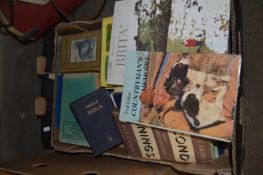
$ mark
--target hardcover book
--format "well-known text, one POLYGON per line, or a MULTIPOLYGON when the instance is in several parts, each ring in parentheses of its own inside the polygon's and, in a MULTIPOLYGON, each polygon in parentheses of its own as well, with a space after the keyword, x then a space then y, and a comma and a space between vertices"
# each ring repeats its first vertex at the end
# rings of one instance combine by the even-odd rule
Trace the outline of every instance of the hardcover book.
POLYGON ((75 101, 70 104, 71 109, 79 124, 85 136, 94 152, 95 156, 96 156, 108 150, 109 149, 122 143, 121 137, 113 118, 112 113, 114 106, 110 96, 107 90, 101 88, 94 91, 86 96, 79 99, 75 101))
POLYGON ((192 54, 149 52, 128 52, 127 58, 127 62, 120 114, 120 120, 147 125, 169 130, 186 133, 187 134, 210 138, 227 142, 231 142, 232 136, 233 128, 239 83, 239 78, 241 62, 241 58, 239 55, 221 54, 208 54, 200 53, 192 54))
POLYGON ((197 52, 208 53, 227 53, 228 51, 230 8, 230 0, 202 0, 198 1, 192 0, 168 0, 164 1, 148 0, 131 0, 127 1, 117 1, 115 4, 112 33, 110 52, 108 65, 107 82, 111 84, 123 85, 124 72, 126 61, 126 55, 127 51, 139 51, 184 52, 193 53, 197 52))
POLYGON ((141 125, 126 123, 119 122, 118 115, 116 115, 115 119, 123 140, 125 146, 128 152, 131 156, 149 159, 168 161, 184 162, 193 163, 204 164, 208 164, 213 163, 214 157, 213 146, 212 142, 206 139, 202 139, 170 131, 160 130, 162 129, 153 128, 141 125))
POLYGON ((110 46, 111 35, 112 27, 112 23, 113 17, 106 17, 108 18, 103 18, 102 23, 102 39, 101 56, 101 75, 100 82, 102 87, 112 87, 111 85, 107 84, 106 80, 107 74, 107 68, 109 56, 110 46))
POLYGON ((56 111, 55 109, 56 122, 57 120, 56 124, 56 128, 59 129, 60 127, 60 121, 59 123, 60 119, 61 106, 62 92, 63 80, 63 76, 62 74, 58 74, 56 77, 56 94, 55 107, 56 111))
POLYGON ((67 143, 79 145, 84 146, 89 146, 89 144, 83 134, 73 114, 70 109, 70 103, 91 92, 99 88, 99 74, 97 73, 71 73, 69 74, 64 74, 63 77, 62 97, 61 102, 60 122, 59 141, 63 143, 67 143))

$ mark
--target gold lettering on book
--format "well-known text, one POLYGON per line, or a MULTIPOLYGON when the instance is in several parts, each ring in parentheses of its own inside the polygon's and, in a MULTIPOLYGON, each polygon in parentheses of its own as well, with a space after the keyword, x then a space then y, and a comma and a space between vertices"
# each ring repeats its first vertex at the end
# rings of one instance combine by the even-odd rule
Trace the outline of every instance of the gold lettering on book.
POLYGON ((98 100, 95 100, 91 102, 85 106, 86 111, 87 109, 86 113, 90 116, 94 114, 103 109, 103 105, 101 103, 100 104, 98 100))

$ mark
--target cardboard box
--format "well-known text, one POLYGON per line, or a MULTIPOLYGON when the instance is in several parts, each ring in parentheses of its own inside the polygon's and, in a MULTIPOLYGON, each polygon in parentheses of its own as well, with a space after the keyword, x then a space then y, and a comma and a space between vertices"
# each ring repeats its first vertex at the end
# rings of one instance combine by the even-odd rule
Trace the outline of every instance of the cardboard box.
MULTIPOLYGON (((211 165, 200 165, 188 163, 182 163, 159 161, 138 158, 129 156, 125 148, 121 146, 104 153, 104 157, 97 158, 93 158, 91 149, 84 147, 68 144, 60 143, 58 138, 59 134, 59 130, 56 127, 55 109, 53 112, 52 145, 55 150, 60 152, 71 153, 69 154, 55 154, 37 157, 32 159, 28 159, 21 161, 7 163, 0 166, 6 169, 11 169, 14 171, 18 171, 33 174, 62 174, 58 172, 73 174, 89 174, 85 171, 97 171, 101 174, 106 173, 104 172, 115 174, 126 174, 132 171, 132 174, 146 174, 146 172, 153 174, 162 174, 174 172, 196 174, 236 174, 238 167, 236 157, 240 157, 236 151, 238 150, 241 152, 239 148, 243 141, 240 132, 240 127, 242 131, 242 121, 237 121, 238 127, 238 136, 234 135, 234 140, 232 144, 232 156, 225 156, 218 159, 211 165), (117 164, 119 168, 115 169, 113 163, 117 164), (120 169, 123 167, 127 168, 124 170, 120 169), (147 171, 144 166, 148 167, 147 171), (131 170, 136 170, 135 173, 131 170), (86 154, 79 154, 84 153, 86 154)), ((67 23, 59 25, 56 29, 56 37, 67 34, 72 34, 81 31, 87 31, 101 28, 101 20, 90 22, 77 21, 73 23, 67 23)), ((238 53, 240 49, 239 38, 239 33, 236 26, 236 8, 234 4, 234 0, 231 0, 231 32, 230 39, 232 51, 234 53, 238 53)), ((59 61, 55 59, 53 66, 53 74, 58 74, 59 61)), ((240 112, 241 117, 242 119, 242 112, 240 112)), ((242 111, 241 107, 240 111, 242 111)))
POLYGON ((147 175, 175 175, 175 173, 171 167, 167 166, 149 163, 142 163, 134 161, 110 157, 102 157, 94 158, 93 156, 84 154, 75 155, 73 154, 53 153, 51 154, 43 155, 31 158, 10 162, 0 165, 0 175, 9 175, 10 172, 16 175, 34 174, 35 175, 60 175, 58 174, 68 175, 128 175, 140 174, 147 175))
MULTIPOLYGON (((198 174, 231 174, 233 169, 232 165, 232 161, 230 157, 226 156, 220 158, 216 160, 214 164, 210 165, 202 165, 187 163, 168 162, 162 161, 151 160, 133 157, 129 156, 123 145, 113 149, 103 154, 106 156, 111 156, 121 158, 125 161, 124 159, 128 159, 143 162, 148 162, 165 165, 169 165, 171 167, 176 171, 185 173, 198 174)), ((55 117, 55 109, 53 112, 53 116, 52 145, 56 151, 64 152, 69 153, 92 153, 92 150, 86 147, 79 146, 75 145, 67 144, 59 142, 59 129, 55 128, 57 122, 55 117)), ((65 34, 77 32, 80 29, 76 29, 76 26, 71 24, 65 24, 59 25, 56 29, 56 33, 57 37, 65 34)), ((101 21, 88 22, 82 22, 80 21, 76 23, 84 30, 95 29, 101 25, 101 21)), ((59 65, 58 60, 54 59, 54 68, 53 73, 57 73, 59 65)), ((118 115, 118 113, 114 113, 114 115, 118 115)))

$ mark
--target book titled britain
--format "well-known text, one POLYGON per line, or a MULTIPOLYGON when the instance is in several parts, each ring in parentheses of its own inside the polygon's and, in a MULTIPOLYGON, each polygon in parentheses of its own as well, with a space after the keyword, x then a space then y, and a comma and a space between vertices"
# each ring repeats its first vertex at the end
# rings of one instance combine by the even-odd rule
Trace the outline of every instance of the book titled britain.
POLYGON ((79 124, 81 129, 94 152, 95 156, 96 156, 108 150, 109 149, 122 143, 122 140, 113 118, 112 113, 114 106, 110 96, 107 90, 100 88, 85 96, 75 101, 70 104, 71 109, 79 124))
POLYGON ((202 0, 198 1, 194 0, 163 0, 159 1, 155 0, 130 0, 128 1, 118 1, 115 3, 110 50, 108 66, 107 81, 110 84, 122 85, 123 81, 126 61, 126 55, 127 51, 141 51, 182 52, 193 53, 197 52, 208 53, 227 53, 228 49, 230 10, 230 0, 202 0))
POLYGON ((179 132, 229 142, 231 141, 232 137, 235 115, 239 82, 241 59, 239 55, 228 54, 202 53, 189 54, 185 53, 140 52, 128 52, 121 106, 120 115, 120 120, 126 122, 133 122, 179 132))
POLYGON ((170 131, 160 130, 162 129, 153 128, 141 125, 120 122, 116 113, 115 115, 115 119, 123 140, 125 147, 130 155, 136 157, 148 159, 168 161, 185 162, 189 163, 208 164, 213 163, 214 157, 213 146, 212 142, 206 139, 202 139, 170 131))

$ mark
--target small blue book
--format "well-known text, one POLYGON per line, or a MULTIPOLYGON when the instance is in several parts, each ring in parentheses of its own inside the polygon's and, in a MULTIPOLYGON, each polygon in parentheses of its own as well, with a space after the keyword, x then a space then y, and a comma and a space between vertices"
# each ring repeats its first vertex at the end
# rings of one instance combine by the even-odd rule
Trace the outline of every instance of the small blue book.
POLYGON ((71 103, 70 106, 73 113, 81 128, 95 155, 96 156, 122 143, 121 137, 114 120, 112 114, 114 107, 113 103, 107 90, 100 88, 85 96, 71 103))
POLYGON ((62 95, 63 79, 63 75, 61 74, 59 74, 55 77, 57 78, 56 80, 57 86, 56 84, 57 89, 56 87, 56 94, 55 107, 56 111, 55 109, 56 115, 56 128, 59 129, 60 127, 60 119, 61 105, 62 95))

